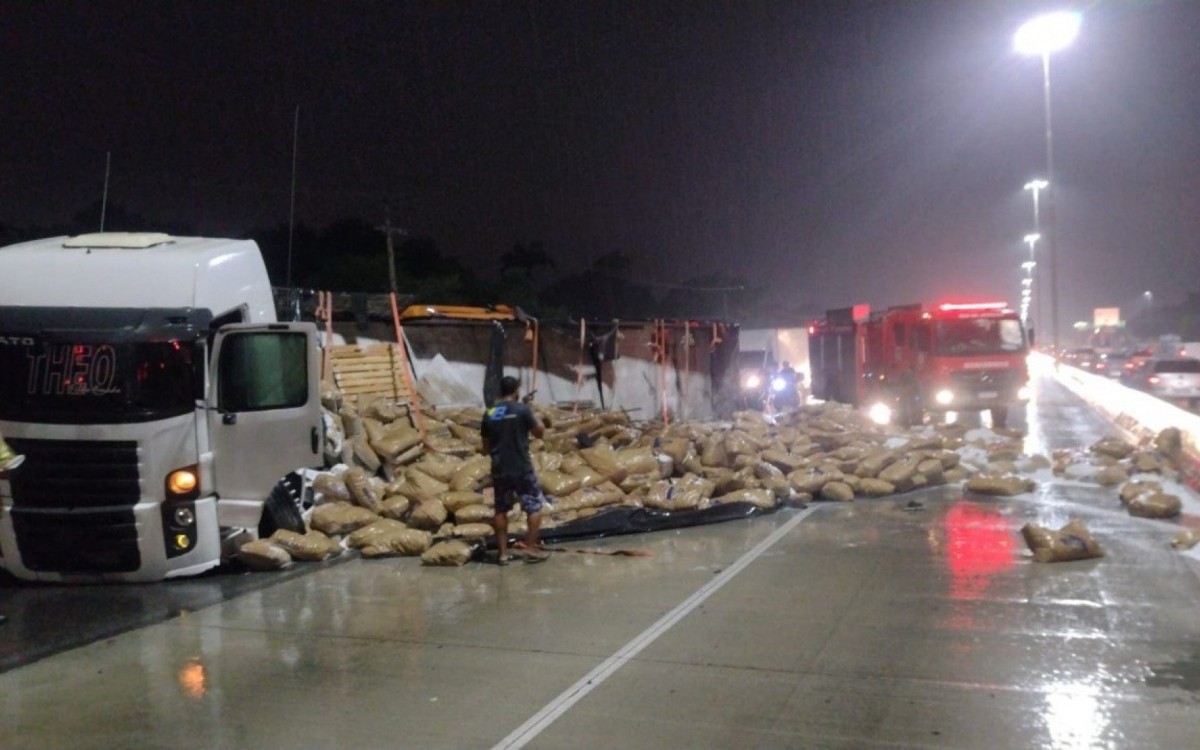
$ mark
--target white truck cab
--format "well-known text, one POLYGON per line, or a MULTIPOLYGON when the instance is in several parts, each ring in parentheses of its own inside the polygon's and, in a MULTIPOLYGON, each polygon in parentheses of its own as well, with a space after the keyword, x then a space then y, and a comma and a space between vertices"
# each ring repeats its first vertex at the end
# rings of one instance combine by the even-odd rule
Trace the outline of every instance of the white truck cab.
POLYGON ((27 460, 20 470, 0 479, 0 566, 22 579, 62 581, 147 581, 202 572, 221 563, 222 541, 246 530, 253 534, 284 527, 302 530, 298 508, 279 491, 280 479, 293 470, 321 464, 323 439, 317 330, 312 323, 276 323, 270 284, 260 252, 254 241, 174 236, 155 233, 102 233, 40 240, 0 248, 0 432, 27 460))

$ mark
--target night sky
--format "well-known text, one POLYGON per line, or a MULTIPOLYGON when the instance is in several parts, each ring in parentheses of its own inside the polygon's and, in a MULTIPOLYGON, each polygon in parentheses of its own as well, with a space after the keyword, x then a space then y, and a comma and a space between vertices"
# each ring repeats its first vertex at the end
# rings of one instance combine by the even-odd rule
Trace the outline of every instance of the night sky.
MULTIPOLYGON (((382 223, 386 205, 395 224, 436 240, 443 253, 487 272, 515 242, 541 241, 565 273, 616 250, 632 258, 639 279, 674 285, 712 273, 735 274, 786 303, 817 310, 865 301, 875 306, 966 297, 1016 299, 1034 213, 1024 183, 1045 171, 1041 65, 1012 50, 1012 33, 1030 16, 1062 5, 1017 0, 754 2, 445 1, 439 2, 3 2, 0 6, 0 196, 0 222, 17 227, 65 222, 101 197, 107 151, 113 155, 108 201, 152 221, 185 222, 199 234, 241 236, 256 228, 286 225, 289 220, 294 116, 300 107, 295 221, 317 228, 344 216, 382 223)), ((1088 4, 1077 43, 1052 59, 1062 321, 1081 319, 1099 305, 1134 313, 1149 289, 1162 305, 1200 287, 1200 1, 1107 0, 1088 4)))

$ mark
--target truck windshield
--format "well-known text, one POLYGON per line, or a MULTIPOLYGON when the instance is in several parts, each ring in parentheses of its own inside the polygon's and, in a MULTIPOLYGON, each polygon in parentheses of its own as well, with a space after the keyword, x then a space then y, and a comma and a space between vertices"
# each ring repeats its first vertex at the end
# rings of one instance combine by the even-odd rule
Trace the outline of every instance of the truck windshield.
POLYGON ((186 323, 146 326, 142 320, 131 326, 105 327, 102 320, 89 319, 90 327, 64 324, 71 321, 39 319, 44 327, 34 327, 21 316, 0 314, 0 420, 64 424, 88 424, 145 422, 193 412, 204 388, 204 332, 186 323))
POLYGON ((1024 333, 1019 320, 1008 318, 968 318, 939 320, 935 322, 935 354, 953 356, 1011 354, 1023 352, 1025 348, 1024 333))

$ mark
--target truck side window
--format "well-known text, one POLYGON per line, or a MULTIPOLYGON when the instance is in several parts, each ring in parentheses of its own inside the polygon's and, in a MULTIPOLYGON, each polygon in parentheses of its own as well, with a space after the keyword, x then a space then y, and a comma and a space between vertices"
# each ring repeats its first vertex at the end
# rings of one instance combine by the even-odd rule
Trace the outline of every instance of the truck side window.
POLYGON ((915 347, 918 352, 927 354, 931 352, 932 348, 931 343, 930 327, 926 324, 917 326, 914 330, 914 337, 915 347))
POLYGON ((249 332, 226 336, 220 356, 218 409, 223 412, 236 412, 300 407, 308 402, 307 339, 303 333, 249 332))

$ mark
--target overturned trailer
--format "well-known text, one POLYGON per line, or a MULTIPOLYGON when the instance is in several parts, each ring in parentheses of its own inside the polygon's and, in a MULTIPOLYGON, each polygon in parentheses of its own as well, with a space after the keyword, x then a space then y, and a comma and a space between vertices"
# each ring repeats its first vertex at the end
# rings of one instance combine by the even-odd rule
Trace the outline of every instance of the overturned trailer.
POLYGON ((578 406, 626 412, 638 419, 701 420, 728 417, 736 406, 738 326, 718 321, 674 320, 545 321, 531 317, 518 308, 506 306, 478 307, 410 304, 392 314, 385 295, 334 295, 324 303, 313 293, 292 308, 293 314, 320 320, 335 345, 366 347, 402 338, 421 402, 433 406, 481 406, 493 399, 501 374, 517 375, 538 404, 578 406))

